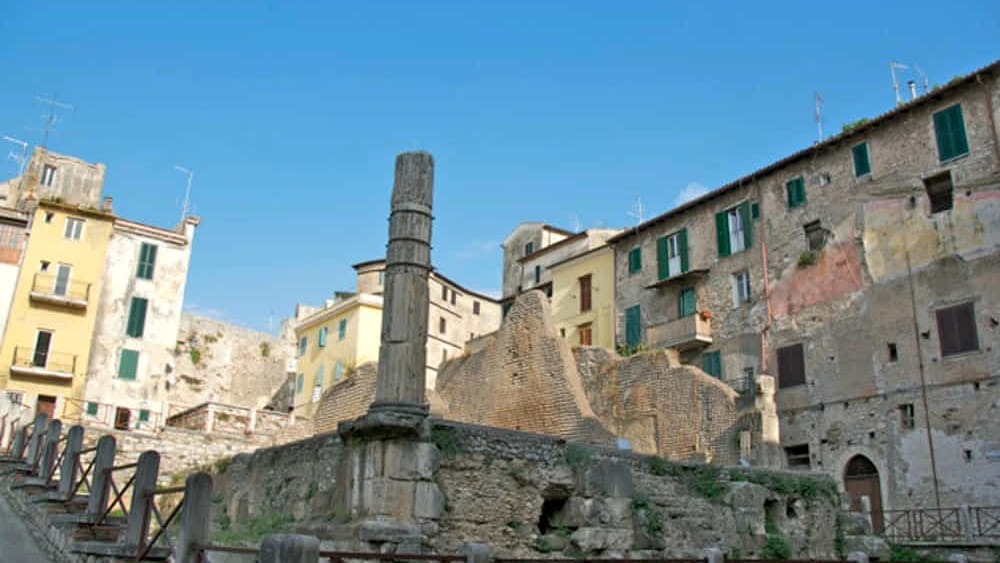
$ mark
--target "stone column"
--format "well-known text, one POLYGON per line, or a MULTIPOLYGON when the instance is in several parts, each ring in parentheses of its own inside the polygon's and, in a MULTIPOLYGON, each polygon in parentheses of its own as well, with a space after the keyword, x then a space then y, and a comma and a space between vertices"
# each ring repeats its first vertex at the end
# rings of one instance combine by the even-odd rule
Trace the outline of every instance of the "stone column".
POLYGON ((384 299, 380 348, 375 399, 369 411, 387 410, 427 415, 428 406, 425 402, 426 348, 429 297, 428 290, 428 276, 431 269, 430 250, 433 189, 433 158, 427 151, 406 152, 397 156, 392 197, 384 287, 384 299))

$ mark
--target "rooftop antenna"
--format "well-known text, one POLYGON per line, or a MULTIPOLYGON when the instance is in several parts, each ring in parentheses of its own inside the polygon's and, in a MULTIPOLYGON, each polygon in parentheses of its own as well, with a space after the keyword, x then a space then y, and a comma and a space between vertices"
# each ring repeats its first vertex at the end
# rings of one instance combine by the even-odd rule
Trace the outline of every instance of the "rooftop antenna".
POLYGON ((643 222, 643 208, 640 196, 637 195, 635 199, 635 204, 632 209, 627 215, 637 218, 637 226, 643 222))
POLYGON ((914 68, 919 75, 921 76, 923 84, 923 93, 927 94, 929 90, 929 80, 927 76, 918 65, 914 64, 914 68))
POLYGON ((814 93, 815 107, 814 117, 818 128, 818 142, 822 142, 824 137, 823 132, 821 110, 821 106, 825 101, 821 94, 818 91, 814 93))
POLYGON ((902 103, 902 99, 900 95, 898 81, 895 73, 896 69, 904 70, 908 70, 909 66, 893 60, 889 63, 895 97, 897 105, 902 103))
POLYGON ((20 155, 13 150, 8 153, 8 158, 18 163, 18 176, 23 175, 27 160, 27 153, 28 143, 19 139, 6 135, 2 138, 6 141, 19 145, 21 149, 20 155))
POLYGON ((581 223, 578 216, 574 214, 572 216, 573 232, 580 232, 582 227, 581 223))
POLYGON ((187 176, 185 195, 183 205, 182 207, 181 220, 183 222, 188 213, 190 193, 193 176, 193 171, 178 165, 173 165, 174 169, 183 173, 187 176))
POLYGON ((49 134, 59 120, 56 114, 56 107, 69 110, 74 110, 72 105, 59 101, 55 97, 39 96, 35 96, 36 100, 48 106, 48 114, 42 116, 45 123, 43 136, 42 147, 46 147, 49 134))

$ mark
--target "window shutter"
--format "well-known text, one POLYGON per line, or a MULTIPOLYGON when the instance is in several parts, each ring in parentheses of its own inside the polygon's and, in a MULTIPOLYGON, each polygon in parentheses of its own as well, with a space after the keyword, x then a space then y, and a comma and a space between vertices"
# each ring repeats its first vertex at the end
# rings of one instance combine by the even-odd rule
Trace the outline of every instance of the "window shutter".
POLYGON ((803 344, 798 344, 777 349, 778 377, 779 388, 783 388, 798 385, 805 384, 803 344))
POLYGON ((950 129, 952 137, 952 147, 954 152, 953 156, 956 156, 968 153, 969 151, 962 113, 961 105, 957 104, 949 110, 950 118, 950 129))
POLYGON ((752 203, 751 204, 751 218, 755 220, 759 218, 759 204, 758 202, 754 202, 752 203))
POLYGON ((667 237, 662 237, 657 239, 657 255, 658 275, 658 279, 662 280, 669 278, 669 265, 667 241, 667 237))
POLYGON ((133 297, 131 303, 126 330, 128 336, 139 338, 143 336, 146 313, 148 303, 147 299, 143 298, 133 297))
POLYGON ((687 272, 689 268, 688 256, 687 239, 686 228, 685 228, 678 232, 678 243, 681 267, 680 265, 681 272, 687 272))
POLYGON ((346 319, 341 319, 338 326, 338 339, 341 340, 345 339, 347 321, 346 319))
POLYGON ((98 403, 94 402, 87 402, 86 413, 89 415, 97 415, 98 409, 98 403))
POLYGON ((119 364, 118 376, 120 379, 135 380, 137 371, 139 352, 134 350, 122 349, 119 364))
POLYGON ((640 308, 638 304, 634 306, 626 309, 626 343, 629 347, 638 345, 641 339, 640 314, 640 308))
POLYGON ((744 239, 744 248, 748 249, 752 247, 752 227, 750 206, 750 202, 745 202, 740 205, 739 211, 742 218, 742 224, 744 239))
POLYGON ((870 173, 870 166, 867 142, 863 142, 853 147, 852 151, 854 164, 856 178, 864 175, 870 173))
POLYGON ((721 379, 722 377, 721 362, 721 354, 719 351, 715 351, 704 354, 702 358, 702 370, 716 378, 721 379))
POLYGON ((630 250, 629 255, 629 272, 632 273, 637 272, 641 270, 641 247, 637 247, 630 250))
POLYGON ((730 255, 730 247, 728 223, 726 212, 724 211, 716 213, 716 224, 718 251, 720 257, 725 257, 730 255))
POLYGON ((318 338, 318 345, 323 348, 326 344, 327 336, 327 328, 328 327, 324 326, 320 328, 318 338))

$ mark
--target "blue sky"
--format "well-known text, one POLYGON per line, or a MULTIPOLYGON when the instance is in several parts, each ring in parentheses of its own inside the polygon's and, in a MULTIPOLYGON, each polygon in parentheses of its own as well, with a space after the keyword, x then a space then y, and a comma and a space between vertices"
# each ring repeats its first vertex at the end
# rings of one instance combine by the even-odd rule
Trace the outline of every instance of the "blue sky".
MULTIPOLYGON (((33 97, 52 93, 73 105, 48 141, 51 149, 109 165, 104 194, 114 195, 116 211, 131 219, 172 227, 179 218, 185 178, 171 167, 176 163, 195 170, 192 203, 203 220, 195 241, 185 307, 263 330, 301 302, 318 303, 338 289, 353 289, 352 263, 384 255, 394 155, 404 150, 429 149, 437 159, 433 263, 445 274, 474 290, 496 293, 500 286, 501 240, 519 221, 542 220, 562 227, 623 226, 636 222, 629 214, 639 196, 648 216, 670 209, 686 189, 714 188, 812 143, 817 134, 813 116, 813 92, 822 93, 825 130, 835 134, 845 122, 887 111, 894 103, 887 63, 892 59, 919 65, 935 85, 1000 58, 1000 4, 989 2, 858 2, 818 3, 519 2, 35 2, 8 3, 0 12, 0 132, 39 143, 42 107, 33 97)), ((3 178, 16 172, 14 162, 0 163, 3 178)))

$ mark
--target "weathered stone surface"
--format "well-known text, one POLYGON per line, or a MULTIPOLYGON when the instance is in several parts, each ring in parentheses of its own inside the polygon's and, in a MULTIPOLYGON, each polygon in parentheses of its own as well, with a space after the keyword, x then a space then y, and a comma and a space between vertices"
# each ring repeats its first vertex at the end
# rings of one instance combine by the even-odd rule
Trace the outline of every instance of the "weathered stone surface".
POLYGON ((631 470, 627 464, 608 460, 602 460, 578 473, 577 474, 577 492, 583 496, 618 497, 630 498, 633 493, 633 486, 631 470))
POLYGON ((417 518, 422 518, 437 519, 441 518, 445 510, 445 497, 436 483, 426 481, 416 482, 414 505, 413 503, 413 516, 417 518))
POLYGON ((395 479, 422 480, 432 480, 437 466, 437 451, 433 444, 426 442, 405 441, 397 440, 385 444, 384 457, 384 474, 389 477, 395 479))
POLYGON ((358 536, 360 540, 371 542, 398 542, 409 539, 415 538, 419 538, 421 534, 419 527, 394 520, 384 520, 370 520, 362 522, 358 527, 358 536))
POLYGON ((877 558, 881 560, 888 560, 891 553, 890 547, 886 541, 880 537, 868 535, 856 536, 849 535, 845 537, 845 551, 849 552, 861 552, 866 554, 871 558, 877 558))
POLYGON ((623 551, 629 549, 632 543, 632 531, 628 529, 621 529, 590 527, 585 527, 575 531, 570 535, 571 542, 585 552, 597 552, 607 550, 616 550, 623 551))

